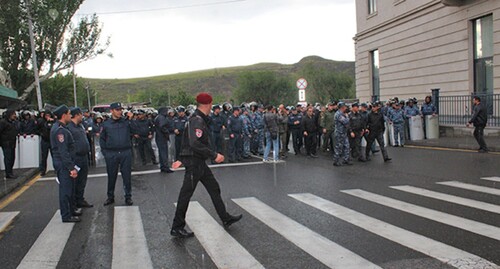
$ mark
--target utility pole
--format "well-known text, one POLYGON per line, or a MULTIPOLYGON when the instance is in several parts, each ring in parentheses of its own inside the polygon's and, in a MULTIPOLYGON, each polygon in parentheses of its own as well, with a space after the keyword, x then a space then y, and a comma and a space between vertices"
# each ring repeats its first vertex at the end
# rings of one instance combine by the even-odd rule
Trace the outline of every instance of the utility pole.
POLYGON ((34 39, 33 24, 32 22, 30 0, 26 0, 26 6, 28 15, 27 16, 29 29, 30 43, 32 52, 33 72, 34 70, 35 84, 37 97, 38 107, 39 111, 42 111, 43 107, 41 92, 39 74, 37 59, 36 53, 36 49, 34 39))
POLYGON ((90 112, 91 108, 91 103, 90 94, 90 90, 89 92, 90 86, 88 82, 85 87, 87 92, 88 102, 88 109, 90 112))
POLYGON ((73 71, 72 69, 73 77, 74 94, 74 107, 77 107, 77 94, 76 83, 75 66, 75 53, 73 53, 73 71))

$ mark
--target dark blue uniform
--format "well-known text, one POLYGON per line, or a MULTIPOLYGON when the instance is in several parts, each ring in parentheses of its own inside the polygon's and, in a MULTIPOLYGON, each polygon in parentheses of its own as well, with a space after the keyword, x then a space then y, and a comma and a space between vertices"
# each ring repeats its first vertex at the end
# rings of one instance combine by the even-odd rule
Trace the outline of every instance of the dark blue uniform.
POLYGON ((88 141, 86 132, 84 128, 81 124, 75 124, 74 122, 70 122, 67 126, 73 137, 74 141, 74 150, 72 153, 72 157, 76 165, 81 168, 78 172, 78 176, 75 183, 75 195, 74 199, 77 207, 81 207, 84 201, 84 193, 87 181, 88 171, 89 164, 88 157, 90 150, 90 145, 88 141))
POLYGON ((303 140, 302 121, 303 116, 301 113, 293 114, 293 113, 289 115, 288 122, 289 128, 291 132, 294 151, 296 155, 300 153, 300 150, 303 144, 303 140), (298 122, 298 124, 294 123, 298 122))
POLYGON ((39 172, 40 170, 42 176, 45 175, 47 166, 47 160, 51 145, 50 142, 50 132, 52 127, 54 123, 54 121, 49 121, 43 118, 42 118, 38 120, 39 132, 41 139, 40 143, 41 145, 41 159, 39 165, 39 172))
POLYGON ((156 165, 156 160, 149 136, 152 136, 154 130, 152 122, 148 118, 141 119, 143 120, 138 119, 132 122, 132 131, 133 135, 139 137, 135 137, 139 148, 139 151, 143 165, 146 165, 147 161, 146 160, 146 151, 151 157, 152 163, 156 165))
POLYGON ((73 158, 75 150, 74 140, 72 134, 64 124, 59 121, 52 126, 50 134, 51 148, 54 168, 59 182, 59 200, 61 217, 63 221, 71 218, 74 211, 74 179, 70 177, 70 171, 76 169, 73 158))
POLYGON ((188 117, 186 116, 181 117, 179 116, 174 118, 174 131, 177 130, 178 132, 179 133, 175 134, 175 142, 176 154, 175 159, 177 160, 179 159, 179 155, 181 150, 182 136, 184 132, 186 122, 188 121, 188 117))
POLYGON ((105 158, 108 177, 108 186, 107 193, 108 199, 114 200, 114 192, 119 168, 122 175, 125 195, 125 198, 131 198, 131 175, 132 155, 131 146, 132 148, 130 121, 124 118, 116 119, 111 118, 103 123, 102 130, 100 137, 100 145, 105 158))
POLYGON ((243 121, 241 117, 236 117, 232 114, 227 121, 227 129, 230 137, 229 152, 229 161, 231 162, 238 161, 242 159, 243 144, 243 121))
POLYGON ((212 133, 212 143, 213 149, 215 152, 222 153, 222 144, 223 140, 222 133, 223 126, 225 126, 225 123, 224 118, 220 113, 216 115, 216 114, 212 113, 210 116, 211 119, 210 126, 209 126, 212 133))
POLYGON ((155 130, 155 140, 158 148, 159 156, 160 169, 162 172, 166 172, 170 171, 168 164, 168 152, 169 130, 169 122, 166 115, 167 109, 165 108, 159 108, 159 115, 155 118, 154 122, 155 130))

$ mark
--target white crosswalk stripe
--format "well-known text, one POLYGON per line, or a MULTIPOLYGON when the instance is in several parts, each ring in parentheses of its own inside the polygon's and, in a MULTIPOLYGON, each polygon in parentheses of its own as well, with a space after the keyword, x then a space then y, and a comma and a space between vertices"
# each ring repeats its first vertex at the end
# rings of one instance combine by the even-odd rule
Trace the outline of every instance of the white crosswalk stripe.
POLYGON ((53 217, 34 243, 17 268, 19 269, 46 268, 56 268, 66 244, 74 227, 74 223, 62 223, 60 212, 58 209, 53 217))
POLYGON ((278 233, 321 262, 331 268, 357 269, 364 268, 381 268, 358 255, 331 241, 266 205, 256 198, 245 198, 233 199, 234 202, 258 219, 278 233))
POLYGON ((471 263, 478 268, 497 268, 496 265, 480 257, 415 233, 403 229, 339 205, 308 193, 303 194, 290 194, 289 196, 295 199, 352 224, 392 241, 417 251, 441 261, 446 264, 450 265, 457 268, 470 268, 471 263))
POLYGON ((141 217, 139 207, 135 206, 128 206, 126 207, 115 207, 114 210, 113 247, 112 268, 120 269, 123 268, 153 268, 148 248, 141 217))
POLYGON ((448 181, 446 182, 437 182, 436 184, 444 185, 448 186, 467 190, 484 193, 500 196, 500 189, 486 187, 472 184, 464 183, 456 181, 448 181))
POLYGON ((464 198, 452 195, 446 194, 412 186, 391 186, 390 188, 396 189, 401 191, 440 200, 465 206, 482 210, 487 211, 498 214, 500 214, 500 206, 498 205, 488 203, 474 200, 472 199, 464 198))
POLYGON ((251 254, 223 229, 221 225, 197 202, 190 202, 189 209, 186 218, 187 223, 194 233, 196 237, 200 242, 218 268, 244 268, 253 269, 264 268, 251 254))
POLYGON ((10 224, 19 213, 20 212, 16 211, 14 212, 0 212, 0 232, 4 231, 10 224))
POLYGON ((343 190, 344 193, 392 208, 396 209, 421 217, 472 232, 481 235, 498 240, 500 240, 500 228, 494 226, 471 220, 449 214, 404 202, 391 198, 372 193, 358 189, 352 190, 343 190))
POLYGON ((481 179, 490 181, 499 182, 500 182, 500 177, 482 177, 481 179))

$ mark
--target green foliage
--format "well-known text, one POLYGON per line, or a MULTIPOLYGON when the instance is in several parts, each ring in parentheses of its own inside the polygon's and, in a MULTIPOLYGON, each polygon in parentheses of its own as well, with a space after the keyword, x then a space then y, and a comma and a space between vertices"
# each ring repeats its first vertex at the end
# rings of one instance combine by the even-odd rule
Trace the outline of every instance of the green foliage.
POLYGON ((34 81, 30 42, 28 27, 28 17, 31 16, 33 23, 36 52, 40 74, 40 81, 44 81, 60 71, 70 68, 73 63, 79 63, 90 59, 104 53, 109 43, 109 39, 104 45, 100 43, 101 27, 97 16, 82 17, 75 26, 70 22, 84 0, 69 1, 65 0, 31 0, 31 14, 28 14, 26 0, 10 0, 0 3, 0 52, 1 66, 9 74, 14 89, 22 95, 20 99, 27 100, 31 96, 31 92, 35 85, 34 81))
POLYGON ((343 73, 332 72, 310 64, 307 64, 303 70, 303 76, 308 82, 308 86, 306 90, 307 101, 310 103, 319 102, 324 104, 332 100, 347 99, 355 98, 355 94, 354 81, 353 77, 343 73))
MULTIPOLYGON (((46 104, 49 104, 57 106, 64 104, 70 106, 74 106, 74 95, 73 78, 72 74, 63 75, 61 74, 56 74, 55 76, 43 82, 41 86, 43 90, 42 93, 42 98, 46 104)), ((76 79, 77 92, 77 96, 78 106, 84 108, 88 108, 88 98, 87 91, 83 82, 81 78, 76 79)), ((95 91, 89 88, 89 93, 91 97, 91 102, 91 106, 95 105, 92 101, 94 101, 92 97, 95 95, 95 91)))
POLYGON ((265 105, 270 104, 276 105, 282 103, 294 103, 296 98, 296 92, 293 88, 293 84, 292 79, 287 76, 271 71, 249 71, 241 74, 238 80, 238 87, 234 93, 237 103, 256 101, 265 105))

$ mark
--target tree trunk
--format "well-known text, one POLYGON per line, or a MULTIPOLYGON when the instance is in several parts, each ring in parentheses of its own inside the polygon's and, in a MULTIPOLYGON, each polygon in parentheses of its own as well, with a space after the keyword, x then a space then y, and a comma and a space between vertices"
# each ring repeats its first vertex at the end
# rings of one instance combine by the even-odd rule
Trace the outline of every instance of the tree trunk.
MULTIPOLYGON (((34 80, 27 88, 23 90, 23 94, 18 98, 21 100, 26 101, 26 100, 31 92, 35 87, 36 86, 36 82, 34 80)), ((46 80, 55 73, 53 72, 48 72, 48 73, 41 77, 40 78, 39 80, 40 84, 46 80)))

